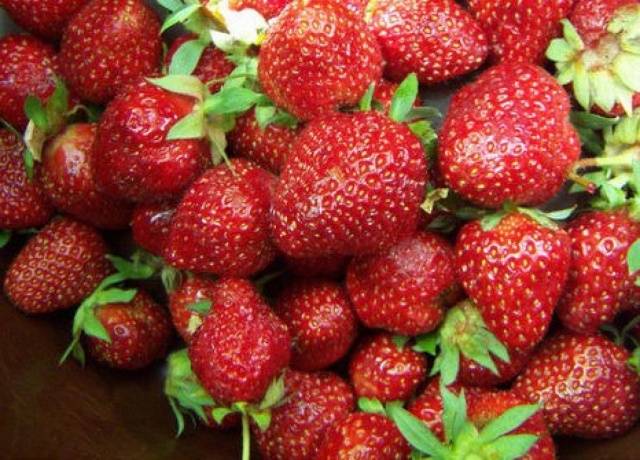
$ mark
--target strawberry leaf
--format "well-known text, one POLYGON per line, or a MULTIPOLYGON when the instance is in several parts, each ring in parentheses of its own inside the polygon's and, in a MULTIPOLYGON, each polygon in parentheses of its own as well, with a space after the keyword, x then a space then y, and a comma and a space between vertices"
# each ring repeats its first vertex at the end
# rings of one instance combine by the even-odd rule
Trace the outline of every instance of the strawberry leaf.
POLYGON ((627 262, 629 273, 630 275, 640 270, 640 239, 634 242, 630 247, 627 253, 627 262))
POLYGON ((220 407, 218 408, 214 408, 211 412, 212 417, 217 424, 221 424, 228 415, 235 412, 233 410, 225 407, 220 407))
POLYGON ((161 28, 160 33, 163 33, 170 28, 180 23, 184 23, 188 19, 199 11, 202 6, 198 3, 190 5, 187 5, 180 9, 176 10, 166 18, 161 28))
POLYGON ((392 403, 387 405, 387 413, 394 422, 403 436, 413 448, 424 454, 439 458, 449 458, 450 452, 427 427, 423 422, 418 419, 402 407, 401 403, 392 403))
POLYGON ((35 162, 33 153, 30 148, 25 148, 23 151, 23 161, 26 174, 29 181, 32 181, 34 176, 34 168, 35 162))
POLYGON ((480 223, 481 226, 484 231, 490 231, 494 229, 508 213, 508 212, 504 210, 500 210, 491 214, 489 214, 481 218, 480 223))
POLYGON ((400 351, 402 351, 406 345, 409 340, 409 337, 398 335, 396 335, 391 338, 393 342, 400 351))
POLYGON ((447 441, 451 442, 458 437, 467 419, 467 405, 464 391, 461 391, 459 395, 456 395, 450 391, 445 386, 441 384, 440 393, 441 393, 443 408, 442 421, 447 441))
POLYGON ((212 300, 205 299, 191 304, 187 306, 188 310, 196 313, 204 315, 208 314, 211 310, 212 304, 212 300))
POLYGON ((262 432, 266 431, 269 427, 271 423, 271 411, 262 411, 260 412, 251 412, 249 414, 251 418, 262 432))
POLYGON ((275 407, 282 402, 286 392, 285 382, 284 375, 282 375, 275 379, 274 379, 268 388, 263 399, 260 403, 259 408, 260 410, 264 410, 269 409, 275 407))
POLYGON ((376 88, 376 83, 372 82, 369 86, 363 97, 361 99, 359 103, 359 107, 360 111, 365 112, 371 111, 372 109, 373 96, 376 88))
POLYGON ((204 110, 206 114, 213 115, 241 114, 247 111, 260 102, 265 103, 269 102, 264 95, 247 88, 239 87, 233 87, 229 88, 224 88, 217 93, 207 98, 204 103, 204 110))
POLYGON ((137 290, 133 289, 125 290, 117 288, 112 288, 107 290, 96 293, 93 300, 93 305, 96 306, 105 305, 115 303, 128 303, 132 301, 137 294, 137 290))
POLYGON ((7 230, 0 230, 0 249, 6 246, 10 240, 12 235, 11 231, 7 230))
POLYGON ((438 331, 434 331, 434 332, 418 337, 414 346, 413 345, 413 350, 419 352, 427 353, 435 357, 440 338, 438 331))
POLYGON ((519 434, 515 435, 504 436, 487 445, 489 449, 499 453, 502 460, 514 460, 523 458, 528 453, 538 440, 538 436, 530 434, 519 434))
MULTIPOLYGON (((125 277, 110 284, 115 284, 126 279, 137 280, 150 278, 155 272, 154 268, 144 263, 137 261, 132 262, 118 256, 112 255, 106 255, 107 258, 117 270, 119 274, 125 277)), ((104 289, 105 285, 101 287, 104 289)))
POLYGON ((204 138, 206 133, 204 112, 197 110, 179 120, 175 124, 168 133, 166 139, 169 140, 196 139, 204 138))
POLYGON ((83 332, 88 335, 110 343, 111 339, 107 331, 104 326, 95 315, 94 310, 90 310, 86 316, 83 323, 83 332))
POLYGON ((572 111, 569 118, 574 126, 597 130, 601 130, 607 127, 615 126, 621 118, 617 117, 606 117, 586 112, 578 111, 572 111))
POLYGON ((373 414, 377 414, 386 415, 385 406, 377 399, 371 399, 362 397, 358 399, 358 407, 360 411, 373 414))
POLYGON ((40 99, 30 94, 25 100, 24 107, 24 111, 27 116, 36 126, 40 130, 44 132, 48 131, 49 125, 49 121, 44 107, 40 99))
POLYGON ((392 100, 389 116, 393 120, 400 123, 405 121, 413 106, 418 95, 419 86, 417 77, 415 73, 412 73, 400 84, 395 93, 392 100))
POLYGON ((178 10, 184 7, 184 3, 183 3, 179 0, 156 0, 158 4, 165 8, 166 9, 173 12, 178 10))
POLYGON ((499 417, 492 420, 488 423, 485 426, 480 432, 479 438, 482 443, 490 443, 518 428, 536 413, 540 410, 540 406, 536 404, 524 405, 513 407, 502 413, 499 417))
POLYGON ((208 43, 198 39, 185 41, 176 51, 172 58, 169 68, 169 74, 191 75, 194 71, 208 43))
POLYGON ((148 82, 170 92, 171 92, 192 97, 200 101, 203 100, 204 96, 207 92, 206 86, 197 77, 190 75, 168 75, 160 78, 147 78, 148 82))

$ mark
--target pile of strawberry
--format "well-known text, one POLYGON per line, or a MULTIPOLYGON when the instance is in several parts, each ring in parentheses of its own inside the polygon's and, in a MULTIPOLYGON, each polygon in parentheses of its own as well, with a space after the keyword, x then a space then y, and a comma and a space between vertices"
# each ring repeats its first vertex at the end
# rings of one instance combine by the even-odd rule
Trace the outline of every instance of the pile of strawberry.
POLYGON ((0 41, 0 247, 31 234, 3 277, 4 295, 20 311, 35 316, 75 308, 71 343, 61 358, 91 359, 116 369, 136 370, 166 358, 165 391, 183 432, 187 413, 213 429, 242 429, 243 459, 249 458, 251 437, 264 460, 427 459, 555 459, 554 435, 603 439, 627 433, 640 418, 640 281, 640 109, 640 2, 627 0, 469 0, 464 7, 452 0, 156 0, 167 12, 164 24, 143 0, 0 0, 0 6, 31 35, 6 35, 0 41), (454 95, 439 129, 439 111, 419 104, 419 89, 472 74, 454 95), (132 253, 113 255, 106 242, 125 237, 129 229, 137 247, 132 253), (162 36, 169 29, 183 33, 165 48, 162 36), (145 291, 151 279, 162 280, 163 290, 145 291), (557 211, 558 196, 577 205, 557 211))

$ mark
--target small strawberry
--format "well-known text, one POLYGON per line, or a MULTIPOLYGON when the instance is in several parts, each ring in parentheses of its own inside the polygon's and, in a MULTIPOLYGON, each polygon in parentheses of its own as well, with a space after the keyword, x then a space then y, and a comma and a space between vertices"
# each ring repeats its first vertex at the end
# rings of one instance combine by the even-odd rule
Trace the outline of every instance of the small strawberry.
POLYGON ((329 281, 310 280, 294 282, 284 289, 277 299, 274 309, 276 313, 288 327, 292 337, 293 344, 291 366, 295 369, 310 371, 325 369, 345 356, 357 336, 357 320, 346 292, 339 284, 329 281))
POLYGON ((72 18, 64 32, 60 49, 60 60, 61 72, 73 92, 83 99, 96 103, 106 103, 128 84, 157 72, 159 68, 162 46, 160 35, 160 23, 153 10, 141 0, 91 0, 72 18))
POLYGON ((372 82, 378 81, 382 73, 382 57, 374 35, 370 33, 364 21, 345 8, 341 3, 333 0, 295 0, 282 12, 275 24, 268 32, 260 51, 258 72, 261 85, 267 95, 279 106, 285 109, 301 120, 308 120, 328 113, 342 106, 356 105, 372 82))
POLYGON ((172 219, 175 212, 176 205, 171 202, 153 202, 138 204, 134 209, 131 224, 133 239, 137 245, 157 256, 161 256, 164 252, 168 240, 170 225, 172 219))
POLYGON ((384 329, 400 335, 412 336, 429 332, 436 328, 443 317, 448 294, 455 288, 456 279, 453 258, 453 250, 448 242, 436 234, 425 232, 419 232, 414 236, 404 239, 391 248, 376 255, 355 257, 352 261, 347 272, 347 288, 359 318, 367 327, 384 329))
POLYGON ((68 22, 73 16, 89 0, 1 0, 0 4, 14 21, 22 28, 47 40, 58 40, 61 36, 68 22))
POLYGON ((266 268, 275 257, 275 249, 270 241, 269 228, 269 216, 271 189, 274 179, 272 175, 247 160, 233 159, 229 166, 221 165, 209 170, 190 187, 180 203, 172 220, 168 243, 165 253, 166 261, 176 268, 229 276, 249 276, 266 268))
POLYGON ((54 92, 56 86, 57 62, 54 49, 50 46, 31 36, 10 34, 0 38, 0 81, 0 117, 16 129, 22 131, 26 128, 28 120, 24 110, 25 101, 28 95, 32 95, 44 100, 54 92))
POLYGON ((78 304, 93 291, 101 280, 110 273, 111 267, 106 258, 107 248, 101 236, 91 227, 67 218, 60 218, 51 222, 27 243, 9 267, 4 282, 4 291, 11 302, 23 312, 31 314, 45 313, 69 308, 78 304))
POLYGON ((285 261, 288 271, 295 276, 301 278, 324 278, 335 279, 342 278, 350 258, 343 256, 330 255, 325 256, 306 258, 293 258, 285 256, 285 261))
POLYGON ((241 10, 247 8, 255 9, 267 20, 277 17, 280 13, 292 0, 229 0, 229 6, 235 10, 241 10))
POLYGON ((592 438, 607 438, 621 435, 627 431, 637 422, 640 415, 640 378, 627 362, 631 356, 628 351, 599 335, 585 336, 569 333, 561 333, 544 342, 515 383, 513 389, 523 397, 538 401, 543 405, 545 418, 552 434, 592 438))

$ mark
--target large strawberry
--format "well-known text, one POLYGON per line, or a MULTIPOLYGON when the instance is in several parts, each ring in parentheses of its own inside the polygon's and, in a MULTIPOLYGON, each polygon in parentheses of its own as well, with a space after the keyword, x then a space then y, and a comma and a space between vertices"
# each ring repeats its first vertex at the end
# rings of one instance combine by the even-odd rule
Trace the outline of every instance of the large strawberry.
POLYGON ((12 19, 20 26, 26 30, 43 38, 49 40, 56 40, 60 38, 68 22, 73 16, 88 0, 1 0, 0 6, 5 9, 12 19))
POLYGON ((405 125, 395 122, 378 112, 359 112, 354 114, 335 114, 312 121, 299 136, 294 145, 275 191, 272 207, 272 231, 275 242, 283 252, 294 257, 308 257, 335 254, 347 255, 372 253, 390 246, 414 232, 417 225, 419 207, 423 197, 427 178, 427 172, 425 156, 420 142, 405 125))
POLYGON ((640 380, 636 370, 632 369, 627 362, 631 356, 628 351, 599 335, 587 336, 568 333, 562 333, 545 341, 515 383, 514 390, 529 400, 538 401, 543 405, 545 418, 551 432, 555 434, 591 438, 606 438, 619 435, 629 430, 637 421, 640 415, 640 380))
POLYGON ((162 256, 164 252, 168 239, 171 220, 175 212, 176 205, 169 201, 138 204, 134 209, 131 224, 133 239, 137 245, 157 256, 162 256))
POLYGON ((464 198, 484 207, 498 208, 508 201, 524 205, 536 205, 549 200, 560 190, 573 164, 580 157, 580 144, 577 134, 569 121, 570 103, 568 96, 552 77, 541 68, 526 64, 504 64, 490 68, 474 82, 460 90, 453 99, 441 131, 439 155, 439 167, 448 186, 464 198))
POLYGON ((276 17, 292 0, 230 0, 229 5, 232 9, 239 10, 247 8, 255 9, 266 19, 271 19, 276 17))
POLYGON ((245 159, 234 159, 228 165, 221 165, 209 170, 191 186, 180 203, 172 220, 168 243, 164 253, 167 261, 176 268, 232 276, 247 276, 258 272, 267 267, 275 256, 275 250, 269 236, 269 216, 271 189, 274 179, 271 174, 245 159))
POLYGON ((110 273, 111 267, 106 258, 107 248, 101 236, 91 227, 67 218, 61 218, 53 221, 45 227, 27 243, 9 267, 4 282, 4 291, 11 302, 23 312, 33 314, 50 312, 69 308, 78 304, 93 291, 103 278, 110 273))
POLYGON ((108 106, 99 124, 92 157, 92 165, 94 176, 99 188, 113 197, 139 202, 160 200, 178 197, 204 170, 209 160, 209 153, 206 141, 199 139, 167 139, 168 133, 178 120, 190 114, 196 101, 192 98, 167 91, 145 80, 141 80, 118 95, 108 106))
POLYGON ((269 32, 260 51, 259 80, 266 94, 276 103, 300 119, 308 120, 336 109, 341 106, 357 104, 371 83, 378 81, 382 73, 382 57, 374 35, 370 33, 364 21, 345 8, 341 3, 334 0, 295 0, 285 9, 269 32))
POLYGON ((438 326, 443 317, 448 295, 455 287, 455 271, 453 261, 453 251, 449 243, 438 235, 427 232, 419 232, 414 236, 404 239, 391 248, 376 255, 356 257, 350 264, 347 275, 347 287, 357 313, 361 321, 369 328, 382 328, 401 335, 412 336, 429 332, 438 326))
POLYGON ((91 0, 72 18, 64 32, 60 50, 60 61, 61 71, 72 91, 83 99, 96 103, 105 103, 115 96, 125 85, 156 72, 159 68, 162 46, 160 35, 160 24, 153 10, 141 0, 91 0))

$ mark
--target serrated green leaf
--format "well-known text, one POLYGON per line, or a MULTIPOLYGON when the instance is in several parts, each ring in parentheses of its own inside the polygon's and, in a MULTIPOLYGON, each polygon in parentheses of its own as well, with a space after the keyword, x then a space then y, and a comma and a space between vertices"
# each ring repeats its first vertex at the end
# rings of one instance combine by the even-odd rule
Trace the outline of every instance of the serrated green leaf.
POLYGON ((212 304, 212 300, 205 299, 191 304, 187 306, 187 309, 196 313, 204 315, 208 314, 211 310, 212 304))
POLYGON ((371 111, 373 98, 376 86, 376 82, 372 82, 369 86, 366 92, 359 102, 359 107, 360 111, 365 112, 371 111))
POLYGON ((379 400, 362 397, 358 399, 358 408, 363 412, 375 414, 380 414, 384 415, 386 413, 383 404, 379 400))
POLYGON ((197 77, 190 75, 169 75, 159 78, 147 78, 147 81, 161 88, 174 93, 192 97, 198 100, 202 100, 207 91, 206 86, 197 77))
POLYGON ((25 113, 30 120, 33 121, 37 128, 44 132, 48 131, 49 124, 46 112, 44 107, 40 99, 34 96, 30 95, 25 99, 24 108, 25 113))
POLYGON ((190 75, 193 73, 197 66, 207 45, 204 41, 197 39, 186 41, 177 49, 172 58, 169 67, 169 74, 190 75))
POLYGON ((5 247, 8 243, 10 240, 12 235, 11 231, 7 230, 0 230, 0 249, 5 247))
POLYGON ((166 18, 161 28, 160 33, 164 33, 168 29, 180 23, 183 23, 189 18, 200 10, 201 6, 200 4, 193 4, 191 5, 187 5, 180 9, 176 10, 166 18))
POLYGON ((202 111, 197 110, 179 120, 175 124, 168 133, 166 139, 169 140, 196 139, 204 138, 206 133, 205 122, 205 117, 202 111))
POLYGON ((99 321, 94 312, 94 310, 90 310, 86 316, 83 323, 83 332, 88 335, 110 343, 111 341, 109 334, 102 323, 99 321))
POLYGON ((397 122, 404 122, 412 108, 418 95, 419 87, 418 79, 416 74, 412 73, 399 85, 393 97, 389 115, 391 119, 397 122))
POLYGON ((499 452, 501 460, 514 460, 523 458, 528 453, 538 440, 538 436, 530 434, 518 434, 501 437, 487 446, 493 450, 499 452))
POLYGON ((457 438, 467 419, 467 406, 464 391, 461 391, 459 395, 456 395, 452 392, 448 390, 445 386, 441 385, 440 391, 442 399, 443 408, 442 421, 447 441, 451 442, 457 438))
POLYGON ((480 431, 479 439, 484 443, 490 443, 520 427, 523 423, 533 416, 541 408, 536 404, 524 405, 513 407, 503 412, 499 417, 492 420, 480 431))
POLYGON ((205 113, 212 115, 241 114, 247 111, 255 105, 261 102, 265 103, 269 102, 264 95, 247 88, 239 87, 233 87, 224 89, 217 93, 207 98, 204 103, 204 109, 205 113))
POLYGON ((414 448, 424 454, 440 458, 445 458, 451 453, 426 426, 425 424, 403 408, 398 404, 389 404, 387 407, 387 412, 389 416, 394 422, 403 436, 409 443, 414 448))
POLYGON ((110 288, 110 289, 96 293, 94 300, 96 306, 100 305, 104 305, 114 303, 128 303, 133 300, 137 293, 137 289, 131 289, 125 290, 117 288, 110 288))

